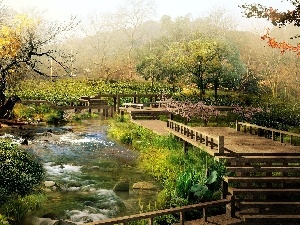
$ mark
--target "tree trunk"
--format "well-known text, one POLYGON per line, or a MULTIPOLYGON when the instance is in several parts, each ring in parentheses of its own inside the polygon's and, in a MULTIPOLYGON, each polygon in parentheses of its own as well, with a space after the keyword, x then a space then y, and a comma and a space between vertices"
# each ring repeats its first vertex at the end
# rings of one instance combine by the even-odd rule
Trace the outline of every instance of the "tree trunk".
POLYGON ((5 94, 6 86, 6 81, 2 76, 2 79, 0 81, 0 106, 3 106, 5 103, 6 98, 5 94))

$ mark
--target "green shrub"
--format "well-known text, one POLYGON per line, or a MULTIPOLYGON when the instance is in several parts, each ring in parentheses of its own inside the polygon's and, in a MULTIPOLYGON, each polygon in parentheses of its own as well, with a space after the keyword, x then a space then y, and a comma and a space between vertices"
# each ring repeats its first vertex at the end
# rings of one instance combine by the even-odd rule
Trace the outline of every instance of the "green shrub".
POLYGON ((0 225, 9 225, 8 218, 5 216, 0 214, 0 225))
MULTIPOLYGON (((46 197, 45 195, 41 193, 36 193, 38 194, 34 194, 23 196, 24 197, 15 194, 4 204, 0 207, 0 212, 6 215, 7 220, 9 220, 13 223, 22 221, 31 211, 36 209, 41 206, 41 204, 45 202, 46 201, 46 197)), ((1 216, 0 218, 0 225, 1 225, 1 216)))
POLYGON ((0 198, 0 202, 3 203, 7 201, 13 194, 17 194, 23 196, 27 194, 33 192, 34 188, 41 184, 41 183, 44 178, 45 173, 42 165, 34 156, 29 153, 16 147, 18 146, 6 141, 0 141, 0 198))

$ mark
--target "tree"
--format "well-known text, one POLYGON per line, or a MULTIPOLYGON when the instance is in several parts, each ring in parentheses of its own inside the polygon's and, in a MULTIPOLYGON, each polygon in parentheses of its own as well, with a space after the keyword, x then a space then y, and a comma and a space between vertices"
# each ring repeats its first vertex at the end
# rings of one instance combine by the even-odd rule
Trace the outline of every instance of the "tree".
POLYGON ((153 15, 154 11, 153 4, 154 4, 152 0, 130 0, 126 1, 126 5, 120 8, 116 15, 118 19, 118 25, 120 30, 124 31, 128 39, 129 43, 123 42, 127 45, 125 47, 127 51, 127 60, 129 72, 129 77, 132 78, 133 68, 134 70, 133 55, 133 51, 139 40, 138 30, 144 21, 148 19, 153 15))
MULTIPOLYGON (((66 24, 62 24, 57 22, 52 22, 42 21, 41 19, 29 17, 28 15, 20 14, 21 15, 16 15, 12 18, 10 17, 1 24, 0 35, 0 105, 3 105, 5 101, 5 91, 7 87, 7 79, 10 75, 23 68, 24 68, 42 76, 48 76, 49 61, 51 60, 67 74, 70 74, 70 67, 71 55, 55 48, 54 44, 60 43, 64 39, 64 35, 72 29, 76 24, 75 18, 71 18, 70 22, 66 24)), ((20 74, 20 76, 24 76, 26 74, 20 74)))
POLYGON ((176 56, 174 56, 174 61, 186 69, 187 73, 191 73, 200 91, 200 99, 202 99, 204 94, 205 87, 208 83, 212 83, 216 92, 218 88, 221 84, 224 87, 231 88, 238 84, 241 72, 244 68, 239 58, 238 52, 228 45, 228 44, 217 39, 210 39, 202 38, 187 42, 176 43, 172 45, 172 49, 176 56))
POLYGON ((154 81, 166 81, 174 86, 172 91, 174 92, 176 84, 178 80, 186 71, 178 59, 181 53, 179 48, 177 48, 176 43, 172 43, 168 44, 169 40, 163 37, 161 38, 150 42, 149 47, 147 46, 141 50, 136 68, 137 72, 144 78, 152 81, 152 86, 154 81))
MULTIPOLYGON (((300 22, 299 18, 300 14, 300 4, 298 0, 285 0, 291 3, 294 7, 294 9, 281 12, 277 9, 270 7, 264 6, 260 4, 245 4, 240 6, 245 10, 244 13, 248 18, 252 17, 259 18, 264 18, 271 22, 275 26, 283 27, 288 24, 292 24, 297 27, 300 27, 300 22)), ((267 30, 267 33, 261 37, 263 40, 267 40, 269 46, 273 48, 278 48, 283 54, 287 51, 291 51, 296 52, 299 57, 300 55, 300 43, 294 45, 285 41, 278 41, 273 37, 270 36, 270 30, 267 30)), ((300 35, 298 34, 291 37, 291 39, 300 37, 300 35)))
POLYGON ((154 82, 162 80, 162 66, 159 54, 155 54, 159 51, 153 52, 150 51, 148 54, 143 56, 137 64, 136 67, 136 71, 146 80, 151 80, 151 86, 153 89, 154 82))

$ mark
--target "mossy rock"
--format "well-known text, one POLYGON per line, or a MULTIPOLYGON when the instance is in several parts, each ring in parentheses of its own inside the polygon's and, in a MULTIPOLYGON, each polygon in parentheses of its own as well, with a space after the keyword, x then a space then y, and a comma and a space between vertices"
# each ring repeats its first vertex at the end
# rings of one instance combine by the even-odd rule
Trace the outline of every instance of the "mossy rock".
POLYGON ((116 183, 113 189, 115 191, 129 191, 129 181, 120 181, 116 183))

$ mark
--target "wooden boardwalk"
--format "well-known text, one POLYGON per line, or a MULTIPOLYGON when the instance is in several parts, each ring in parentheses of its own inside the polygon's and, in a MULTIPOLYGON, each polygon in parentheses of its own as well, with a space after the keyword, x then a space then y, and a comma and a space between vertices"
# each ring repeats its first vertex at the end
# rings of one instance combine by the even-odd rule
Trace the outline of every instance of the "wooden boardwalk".
POLYGON ((197 224, 300 224, 300 146, 295 146, 292 139, 299 138, 300 135, 257 126, 249 124, 237 123, 238 127, 235 129, 227 127, 189 127, 171 120, 168 121, 167 128, 163 129, 165 123, 159 120, 149 121, 140 120, 135 122, 152 130, 158 133, 165 134, 171 133, 187 143, 191 144, 204 150, 219 160, 225 162, 228 174, 224 177, 223 186, 223 197, 232 199, 232 204, 227 204, 228 214, 210 218, 206 221, 200 220, 188 222, 186 224, 196 225, 197 224), (243 126, 243 132, 239 127, 243 126), (223 223, 222 220, 228 221, 223 223))

